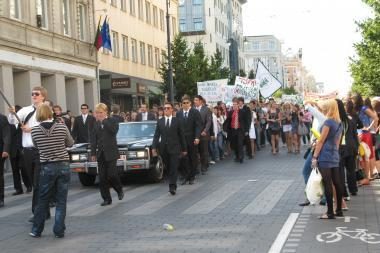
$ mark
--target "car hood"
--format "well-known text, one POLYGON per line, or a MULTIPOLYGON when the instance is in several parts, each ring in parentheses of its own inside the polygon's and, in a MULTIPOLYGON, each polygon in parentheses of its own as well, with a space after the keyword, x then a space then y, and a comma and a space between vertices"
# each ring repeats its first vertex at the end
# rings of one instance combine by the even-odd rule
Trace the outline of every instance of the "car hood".
POLYGON ((153 139, 152 137, 144 139, 138 138, 140 139, 132 138, 118 138, 117 142, 119 147, 125 147, 125 146, 129 149, 133 149, 144 148, 147 146, 148 146, 152 145, 153 139))

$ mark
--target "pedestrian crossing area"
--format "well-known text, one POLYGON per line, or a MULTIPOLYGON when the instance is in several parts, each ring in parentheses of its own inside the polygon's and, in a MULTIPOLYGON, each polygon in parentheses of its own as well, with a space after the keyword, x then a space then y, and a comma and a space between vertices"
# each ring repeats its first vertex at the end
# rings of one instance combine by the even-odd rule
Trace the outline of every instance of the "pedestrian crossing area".
MULTIPOLYGON (((177 193, 174 197, 168 193, 168 186, 165 184, 154 184, 124 187, 125 196, 123 200, 119 201, 115 192, 111 190, 113 201, 112 205, 102 207, 99 205, 102 201, 98 188, 77 188, 69 189, 69 193, 67 205, 67 217, 85 217, 100 216, 105 213, 116 211, 127 216, 135 216, 150 215, 174 208, 179 211, 178 215, 203 215, 212 214, 218 207, 229 208, 230 205, 236 204, 235 197, 243 195, 247 197, 241 204, 241 208, 237 211, 245 215, 265 215, 270 213, 292 184, 294 180, 275 180, 270 182, 265 186, 249 182, 249 180, 230 180, 211 187, 208 183, 200 181, 193 185, 178 186, 177 193), (206 190, 208 194, 198 194, 206 190), (262 187, 258 192, 257 187, 262 187), (185 201, 191 198, 192 201, 185 201)), ((32 194, 26 194, 15 196, 8 196, 11 194, 6 194, 5 201, 5 207, 0 210, 0 222, 14 216, 23 216, 28 217, 31 213, 31 202, 32 194)), ((51 212, 53 216, 56 208, 51 208, 51 212)))

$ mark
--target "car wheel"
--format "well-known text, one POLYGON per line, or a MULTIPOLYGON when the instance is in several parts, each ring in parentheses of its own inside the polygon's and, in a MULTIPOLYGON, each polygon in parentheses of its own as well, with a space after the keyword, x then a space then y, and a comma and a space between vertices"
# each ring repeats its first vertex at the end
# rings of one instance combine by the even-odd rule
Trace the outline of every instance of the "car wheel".
POLYGON ((96 175, 92 175, 85 173, 78 173, 79 180, 83 186, 93 186, 95 182, 96 178, 96 175))
POLYGON ((155 182, 155 183, 159 182, 163 179, 164 167, 163 163, 162 158, 158 156, 156 161, 155 162, 152 166, 152 167, 149 172, 149 177, 150 181, 155 182))

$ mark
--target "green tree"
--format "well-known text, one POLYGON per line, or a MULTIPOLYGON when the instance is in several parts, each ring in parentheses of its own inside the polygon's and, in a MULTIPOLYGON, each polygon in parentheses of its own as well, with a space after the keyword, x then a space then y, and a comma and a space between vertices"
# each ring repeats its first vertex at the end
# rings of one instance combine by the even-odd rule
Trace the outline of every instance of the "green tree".
POLYGON ((354 44, 357 53, 357 57, 351 58, 350 70, 354 81, 353 82, 352 90, 366 96, 377 95, 380 93, 380 4, 379 0, 363 0, 363 2, 373 9, 374 16, 373 18, 369 18, 362 22, 357 22, 358 28, 362 36, 362 41, 358 43, 354 44))
POLYGON ((247 76, 246 72, 242 69, 240 69, 239 72, 239 76, 242 77, 246 77, 247 76))
POLYGON ((229 69, 225 67, 221 66, 223 65, 223 59, 220 51, 218 48, 212 57, 211 55, 209 68, 208 72, 210 73, 208 74, 209 80, 215 80, 228 78, 229 74, 229 69))
POLYGON ((254 79, 255 78, 255 74, 253 69, 252 68, 249 72, 248 77, 250 79, 254 79))

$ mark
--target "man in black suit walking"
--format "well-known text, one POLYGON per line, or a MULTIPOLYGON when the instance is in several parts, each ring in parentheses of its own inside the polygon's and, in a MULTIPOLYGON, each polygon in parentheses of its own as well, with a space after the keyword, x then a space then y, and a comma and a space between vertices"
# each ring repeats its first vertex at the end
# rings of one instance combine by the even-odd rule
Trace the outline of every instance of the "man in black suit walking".
POLYGON ((251 141, 249 135, 249 131, 251 124, 252 118, 252 114, 250 108, 244 104, 244 99, 243 97, 239 97, 238 100, 239 107, 242 112, 244 116, 244 121, 246 125, 244 127, 245 131, 244 134, 244 144, 246 147, 246 152, 249 159, 252 159, 253 157, 252 152, 251 141))
POLYGON ((155 120, 156 118, 154 114, 150 112, 147 111, 147 105, 145 104, 141 104, 140 111, 137 116, 136 121, 146 121, 155 120))
POLYGON ((123 200, 124 194, 116 166, 119 155, 116 137, 119 127, 118 123, 113 119, 107 117, 108 109, 104 102, 96 105, 95 109, 96 121, 91 138, 91 161, 98 161, 100 187, 100 191, 103 201, 100 206, 104 206, 112 204, 112 200, 109 187, 112 186, 117 193, 119 200, 123 200))
POLYGON ((177 183, 178 169, 179 161, 182 151, 182 156, 187 155, 186 142, 183 127, 179 119, 173 116, 173 104, 166 102, 164 106, 164 117, 158 120, 156 130, 154 136, 152 147, 152 152, 153 156, 157 156, 157 148, 163 160, 164 164, 167 169, 169 177, 169 191, 172 195, 176 195, 177 183))
POLYGON ((93 116, 89 115, 89 108, 87 104, 82 104, 81 107, 81 115, 76 117, 75 118, 73 125, 72 135, 75 142, 76 143, 89 143, 90 139, 91 133, 94 127, 95 119, 93 116))
POLYGON ((228 135, 231 144, 231 148, 235 151, 235 161, 238 162, 243 163, 244 155, 243 148, 244 134, 246 131, 245 127, 247 125, 245 116, 243 111, 239 108, 238 101, 235 97, 233 100, 233 110, 228 112, 227 118, 225 123, 227 127, 228 135))
POLYGON ((185 95, 182 99, 182 109, 177 112, 176 117, 182 121, 183 125, 186 142, 188 154, 187 156, 183 158, 184 171, 183 172, 184 179, 181 183, 183 186, 188 180, 190 184, 194 184, 194 181, 198 164, 197 150, 197 146, 200 141, 200 134, 202 125, 201 122, 201 117, 199 111, 191 107, 191 100, 189 96, 185 95))
POLYGON ((194 98, 194 105, 195 109, 199 111, 201 116, 201 134, 199 146, 199 150, 201 165, 201 171, 203 175, 205 175, 208 169, 209 163, 208 158, 209 160, 208 142, 209 144, 210 136, 210 130, 212 123, 212 113, 210 109, 206 106, 206 102, 202 96, 198 95, 197 94, 194 98))
POLYGON ((7 117, 5 115, 1 114, 0 115, 0 208, 4 206, 4 163, 7 157, 9 157, 10 147, 10 128, 7 117))

